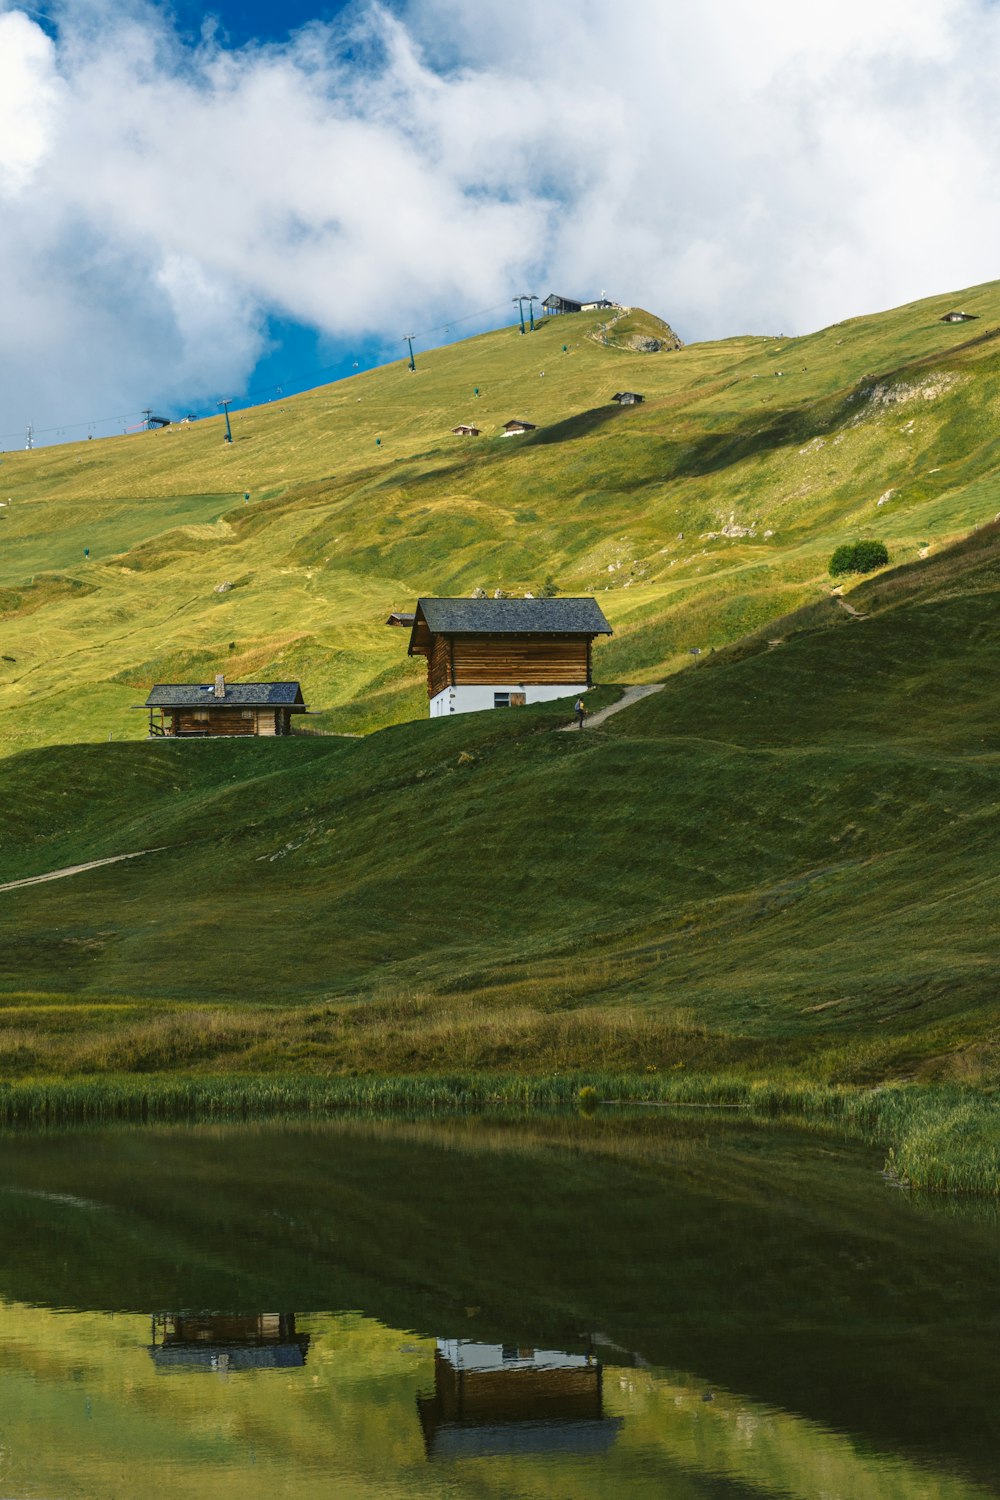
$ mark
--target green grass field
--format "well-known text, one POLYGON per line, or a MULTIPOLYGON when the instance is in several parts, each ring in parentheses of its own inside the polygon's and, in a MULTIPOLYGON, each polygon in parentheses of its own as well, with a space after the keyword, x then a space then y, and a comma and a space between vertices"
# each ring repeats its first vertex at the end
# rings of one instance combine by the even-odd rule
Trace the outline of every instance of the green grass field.
MULTIPOLYGON (((1000 536, 993 409, 1000 396, 1000 343, 968 334, 1000 319, 1000 286, 960 295, 983 320, 957 331, 936 321, 955 295, 793 341, 742 339, 660 355, 637 355, 590 340, 586 317, 552 321, 533 336, 494 334, 299 399, 239 416, 230 450, 217 423, 5 458, 3 675, 5 815, 0 831, 0 882, 140 849, 145 856, 60 881, 0 893, 0 1075, 8 1080, 249 1076, 632 1076, 674 1091, 681 1079, 801 1088, 933 1083, 990 1097, 1000 1082, 994 929, 1000 740, 991 694, 1000 661, 1000 536), (617 633, 596 655, 604 683, 669 677, 666 689, 586 735, 554 734, 567 705, 428 723, 421 674, 384 614, 424 593, 535 587, 551 574, 562 591, 597 591, 617 633), (267 742, 146 742, 138 703, 153 680, 203 679, 219 668, 231 676, 298 676, 327 726, 380 733, 267 742), (835 544, 862 534, 886 540, 895 567, 835 598, 824 569, 835 544), (528 438, 460 440, 446 430, 472 413, 488 432, 514 414, 540 424, 528 438), (623 386, 647 393, 643 407, 619 412, 606 397, 623 386)), ((995 1141, 983 1126, 978 1184, 997 1181, 995 1141)))
MULTIPOLYGON (((0 472, 1 747, 7 752, 33 745, 140 737, 144 721, 131 711, 153 680, 200 678, 222 669, 232 677, 299 677, 323 727, 358 732, 423 715, 420 663, 408 661, 400 634, 383 628, 388 609, 409 607, 419 594, 469 593, 474 586, 536 591, 550 577, 563 593, 598 593, 617 634, 596 657, 603 681, 652 680, 829 592, 826 564, 835 545, 862 535, 883 539, 897 564, 952 541, 1000 511, 1000 448, 992 415, 1000 383, 1000 285, 992 284, 789 340, 745 337, 649 355, 596 342, 590 314, 552 319, 528 337, 507 329, 419 356, 416 375, 403 362, 234 416, 234 444, 224 444, 221 418, 127 437, 4 455, 0 472), (957 299, 982 321, 953 327, 938 320, 957 299), (538 431, 515 439, 497 435, 512 415, 534 421, 538 431), (641 390, 644 405, 620 410, 609 397, 621 387, 641 390), (450 427, 472 419, 484 429, 478 440, 454 437, 450 427)), ((628 327, 657 329, 656 319, 635 313, 628 327)))

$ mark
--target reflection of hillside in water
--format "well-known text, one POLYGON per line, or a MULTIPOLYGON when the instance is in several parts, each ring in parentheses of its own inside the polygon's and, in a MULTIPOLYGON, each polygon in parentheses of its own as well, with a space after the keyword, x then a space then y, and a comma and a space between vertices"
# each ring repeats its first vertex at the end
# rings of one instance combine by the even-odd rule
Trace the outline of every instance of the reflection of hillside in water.
POLYGON ((292 1369, 304 1366, 311 1335, 296 1332, 296 1315, 291 1313, 225 1314, 213 1313, 152 1315, 150 1354, 159 1371, 201 1369, 222 1372, 255 1369, 292 1369))
MULTIPOLYGON (((994 1219, 888 1191, 879 1174, 882 1153, 753 1122, 670 1119, 621 1112, 617 1116, 406 1121, 340 1121, 23 1133, 0 1140, 0 1345, 33 1382, 73 1328, 124 1334, 126 1316, 140 1314, 129 1340, 130 1377, 165 1411, 170 1403, 207 1407, 296 1400, 345 1379, 345 1314, 301 1309, 350 1309, 392 1333, 379 1343, 378 1366, 400 1377, 392 1430, 404 1429, 427 1479, 423 1422, 471 1442, 470 1410, 446 1407, 448 1369, 434 1370, 440 1331, 486 1346, 586 1352, 582 1330, 601 1329, 596 1346, 604 1363, 603 1412, 626 1419, 597 1469, 623 1464, 636 1444, 696 1467, 707 1443, 725 1472, 767 1474, 781 1448, 785 1490, 813 1500, 836 1433, 845 1435, 836 1460, 853 1479, 830 1493, 858 1494, 858 1454, 877 1452, 917 1472, 944 1471, 996 1488, 996 1350, 1000 1329, 1000 1268, 994 1219), (312 1338, 302 1376, 205 1380, 203 1370, 277 1368, 282 1338, 227 1341, 211 1330, 191 1336, 190 1309, 293 1308, 312 1338), (165 1354, 149 1354, 149 1310, 154 1307, 182 1320, 154 1335, 165 1354), (41 1347, 4 1335, 3 1322, 45 1330, 41 1347), (23 1311, 27 1305, 61 1309, 51 1322, 23 1311), (108 1329, 92 1321, 97 1310, 115 1315, 108 1329)), ((58 1365, 68 1383, 62 1423, 72 1424, 75 1357, 58 1365)), ((36 1399, 18 1441, 29 1452, 36 1399)), ((880 1499, 876 1464, 863 1500, 880 1499)), ((521 1418, 504 1423, 508 1440, 528 1428, 521 1418)), ((915 1480, 899 1495, 931 1497, 915 1480)), ((0 1496, 15 1493, 0 1464, 0 1496)), ((116 1373, 127 1353, 120 1347, 107 1368, 116 1373)))
POLYGON ((623 1419, 603 1415, 603 1366, 592 1351, 583 1354, 455 1339, 438 1339, 435 1355, 435 1394, 418 1396, 417 1405, 428 1458, 451 1458, 519 1453, 561 1452, 579 1454, 605 1453, 614 1442, 623 1419))

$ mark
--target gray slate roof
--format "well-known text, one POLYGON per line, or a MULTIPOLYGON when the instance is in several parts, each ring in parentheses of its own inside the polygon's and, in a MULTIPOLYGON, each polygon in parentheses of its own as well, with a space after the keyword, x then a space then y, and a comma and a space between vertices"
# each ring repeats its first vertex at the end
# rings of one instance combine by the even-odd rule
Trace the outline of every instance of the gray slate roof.
POLYGON ((432 634, 533 634, 612 635, 612 630, 596 600, 590 596, 580 598, 516 599, 420 598, 418 608, 432 634))
POLYGON ((296 681, 268 683, 226 683, 224 697, 215 697, 214 684, 155 684, 146 701, 145 707, 188 707, 205 708, 230 706, 249 707, 284 706, 303 706, 300 684, 296 681))

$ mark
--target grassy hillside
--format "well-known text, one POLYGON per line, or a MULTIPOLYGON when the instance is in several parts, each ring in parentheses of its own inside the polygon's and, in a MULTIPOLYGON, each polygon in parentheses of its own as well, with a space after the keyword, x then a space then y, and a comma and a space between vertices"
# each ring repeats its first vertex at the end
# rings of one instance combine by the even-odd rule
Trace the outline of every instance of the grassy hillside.
POLYGON ((798 1077, 855 1082, 909 1076, 1000 1081, 994 1008, 998 733, 989 685, 1000 667, 1000 526, 992 524, 949 551, 864 584, 849 597, 860 618, 831 603, 782 622, 780 647, 743 647, 674 677, 663 691, 585 734, 549 732, 567 716, 556 707, 398 726, 363 739, 112 744, 28 751, 7 762, 0 878, 14 879, 109 854, 151 849, 143 858, 0 895, 0 981, 7 996, 0 1060, 6 1076, 170 1067, 402 1072, 441 1069, 789 1070, 798 1077))
POLYGON ((221 418, 122 438, 3 455, 0 471, 0 745, 8 753, 24 746, 141 736, 143 717, 130 711, 155 679, 298 676, 324 727, 358 732, 424 714, 420 664, 406 660, 403 633, 384 629, 385 614, 424 593, 464 593, 476 586, 534 591, 550 577, 563 593, 598 592, 617 634, 596 656, 603 681, 656 679, 792 610, 828 597, 826 565, 834 545, 861 535, 884 539, 896 564, 930 554, 1000 511, 995 410, 1000 392, 1000 283, 855 320, 800 339, 744 337, 654 354, 635 352, 631 340, 660 326, 638 311, 605 336, 599 318, 584 314, 550 320, 528 337, 509 329, 418 356, 415 375, 403 362, 234 416, 234 444, 223 443, 221 418), (514 415, 537 423, 537 432, 511 440, 498 431, 514 415), (608 400, 621 387, 643 392, 644 405, 620 410, 608 400), (951 327, 938 321, 957 302, 981 320, 951 327), (483 427, 478 439, 455 438, 449 429, 464 420, 483 427))

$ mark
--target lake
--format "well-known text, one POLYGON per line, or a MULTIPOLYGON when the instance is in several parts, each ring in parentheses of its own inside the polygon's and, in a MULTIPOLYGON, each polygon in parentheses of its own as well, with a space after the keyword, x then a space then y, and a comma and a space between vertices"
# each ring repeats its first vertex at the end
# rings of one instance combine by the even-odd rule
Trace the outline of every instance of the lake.
POLYGON ((1000 1330, 1000 1237, 995 1209, 915 1199, 882 1180, 880 1154, 821 1135, 666 1111, 563 1118, 190 1126, 14 1134, 0 1138, 0 1496, 3 1500, 152 1497, 523 1497, 532 1500, 797 1496, 809 1500, 962 1500, 1000 1493, 997 1353, 1000 1330))

